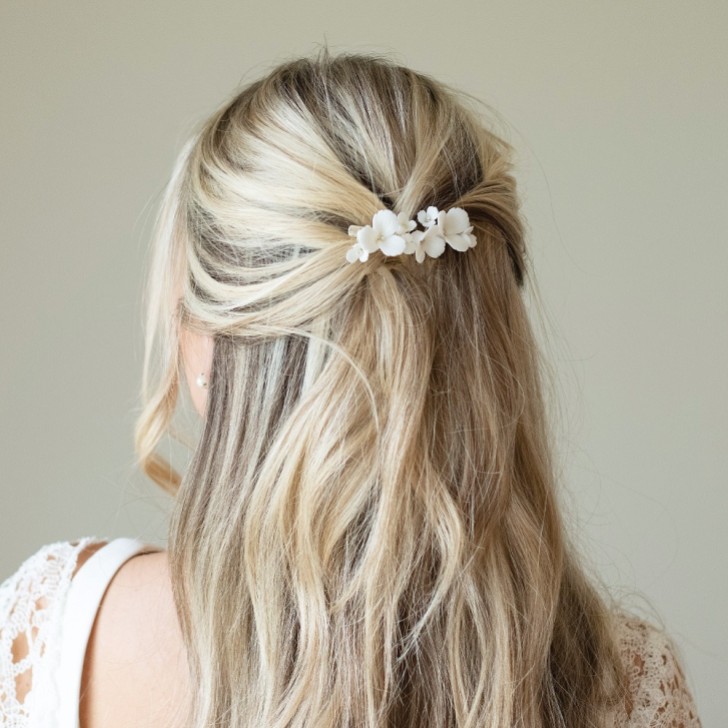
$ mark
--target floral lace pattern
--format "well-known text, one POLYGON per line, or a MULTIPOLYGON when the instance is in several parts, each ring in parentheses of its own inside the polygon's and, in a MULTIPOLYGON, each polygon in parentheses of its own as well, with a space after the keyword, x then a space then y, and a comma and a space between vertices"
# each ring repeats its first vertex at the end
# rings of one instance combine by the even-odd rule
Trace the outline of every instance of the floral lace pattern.
POLYGON ((620 614, 619 633, 622 654, 629 678, 631 696, 622 714, 615 719, 615 728, 702 728, 694 701, 678 658, 675 644, 667 633, 633 615, 620 614))
POLYGON ((53 714, 57 703, 53 680, 53 670, 60 655, 59 633, 63 606, 79 555, 85 547, 97 539, 85 538, 74 542, 62 542, 46 545, 25 561, 13 575, 0 585, 0 724, 5 728, 25 728, 32 725, 54 726, 53 714))
MULTIPOLYGON (((5 728, 29 728, 36 725, 45 728, 71 728, 58 725, 54 716, 58 701, 54 679, 60 656, 60 632, 66 596, 81 553, 88 546, 102 540, 94 538, 85 538, 74 542, 62 542, 46 545, 22 564, 19 569, 0 586, 0 727, 5 728)), ((701 728, 701 723, 673 642, 665 632, 633 615, 624 613, 618 616, 618 633, 631 688, 628 703, 607 723, 614 728, 701 728)))

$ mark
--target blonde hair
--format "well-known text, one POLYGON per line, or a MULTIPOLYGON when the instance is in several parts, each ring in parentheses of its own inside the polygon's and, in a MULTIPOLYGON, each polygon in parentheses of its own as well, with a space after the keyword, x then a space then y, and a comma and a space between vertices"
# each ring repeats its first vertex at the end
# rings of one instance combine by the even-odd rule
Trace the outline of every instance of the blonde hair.
POLYGON ((188 726, 431 727, 598 726, 609 707, 625 699, 625 678, 611 619, 612 607, 580 566, 561 519, 536 344, 523 300, 527 256, 508 143, 486 128, 462 92, 380 56, 323 52, 283 63, 239 92, 210 117, 183 150, 168 187, 159 218, 150 274, 143 410, 137 425, 137 451, 148 476, 177 496, 168 539, 173 588, 194 686, 188 726), (349 224, 365 225, 379 208, 413 215, 427 205, 465 208, 479 243, 464 254, 450 251, 421 265, 411 256, 372 256, 364 263, 346 263, 349 224), (182 478, 155 451, 174 414, 180 378, 178 325, 213 335, 214 351, 203 433, 182 478))

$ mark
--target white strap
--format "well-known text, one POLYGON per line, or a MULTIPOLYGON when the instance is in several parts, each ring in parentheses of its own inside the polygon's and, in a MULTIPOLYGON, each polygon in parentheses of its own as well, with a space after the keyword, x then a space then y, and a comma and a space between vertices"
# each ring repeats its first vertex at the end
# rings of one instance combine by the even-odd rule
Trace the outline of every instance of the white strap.
POLYGON ((82 674, 87 645, 101 600, 114 574, 131 557, 142 552, 158 551, 162 549, 132 538, 116 538, 97 550, 80 568, 74 577, 69 588, 62 618, 61 641, 61 651, 57 681, 60 699, 58 722, 59 728, 79 728, 79 705, 82 674))

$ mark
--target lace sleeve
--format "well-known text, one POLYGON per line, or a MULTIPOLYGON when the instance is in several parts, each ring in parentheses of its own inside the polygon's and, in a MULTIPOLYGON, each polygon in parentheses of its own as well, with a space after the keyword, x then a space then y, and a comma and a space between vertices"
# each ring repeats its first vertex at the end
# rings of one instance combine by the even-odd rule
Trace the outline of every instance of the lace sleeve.
POLYGON ((53 709, 52 673, 59 650, 58 634, 63 604, 81 553, 88 545, 100 541, 93 538, 86 538, 73 542, 62 542, 46 545, 23 563, 16 572, 0 585, 0 725, 4 728, 25 728, 32 725, 53 726, 54 720, 41 721, 41 715, 50 718, 53 709))
POLYGON ((649 623, 631 615, 620 624, 620 639, 631 692, 622 719, 616 722, 617 728, 702 728, 692 694, 688 687, 675 645, 668 634, 649 623))

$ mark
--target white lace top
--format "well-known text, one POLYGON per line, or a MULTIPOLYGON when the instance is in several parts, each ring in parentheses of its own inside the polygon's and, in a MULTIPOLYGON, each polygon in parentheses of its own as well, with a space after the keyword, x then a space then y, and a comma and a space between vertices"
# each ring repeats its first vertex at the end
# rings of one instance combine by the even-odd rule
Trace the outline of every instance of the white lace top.
MULTIPOLYGON (((17 572, 0 585, 0 726, 7 728, 79 728, 79 697, 84 656, 98 606, 112 577, 126 560, 139 553, 158 550, 135 539, 122 538, 113 540, 86 538, 73 542, 62 542, 46 545, 22 564, 17 572), (103 544, 81 567, 76 571, 78 557, 88 545, 103 544)), ((700 728, 701 724, 672 642, 664 632, 632 615, 619 615, 622 653, 630 674, 632 701, 611 720, 614 728, 700 728)))

